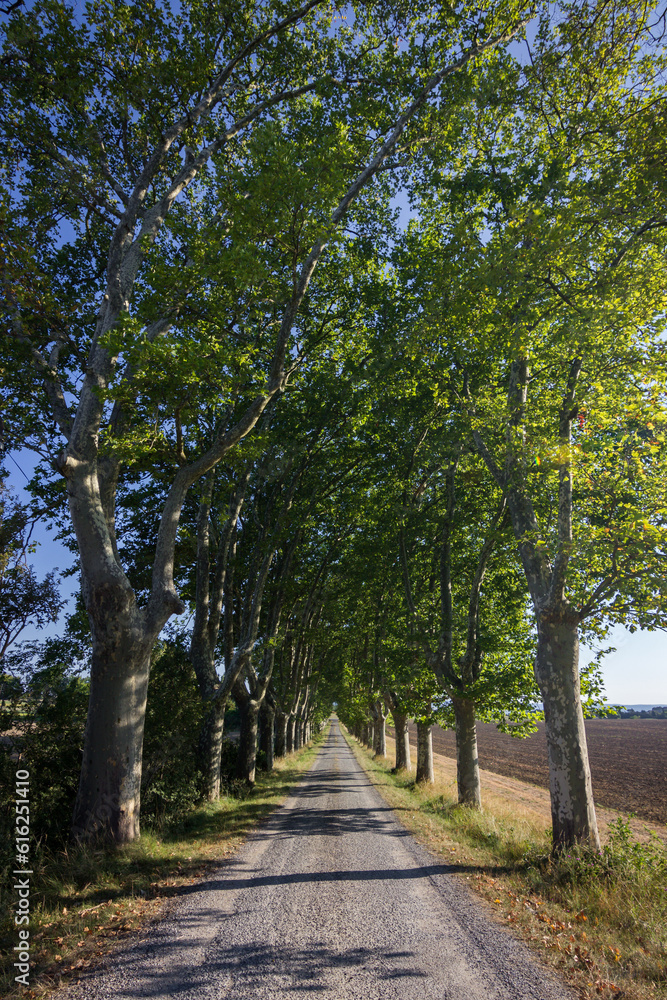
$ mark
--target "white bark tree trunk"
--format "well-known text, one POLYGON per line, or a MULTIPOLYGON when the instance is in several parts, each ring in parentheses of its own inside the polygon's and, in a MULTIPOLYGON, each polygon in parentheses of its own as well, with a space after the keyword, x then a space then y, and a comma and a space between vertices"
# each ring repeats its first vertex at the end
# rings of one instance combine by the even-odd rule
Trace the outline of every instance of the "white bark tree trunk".
POLYGON ((126 843, 138 837, 140 832, 140 795, 144 722, 151 653, 155 637, 146 627, 132 600, 130 609, 112 616, 102 615, 101 620, 93 623, 93 656, 90 693, 81 771, 72 824, 72 834, 77 840, 110 839, 117 843, 126 843), (108 623, 103 634, 102 622, 108 623))
POLYGON ((260 744, 265 756, 265 770, 268 772, 273 770, 274 764, 275 723, 275 710, 265 704, 260 715, 260 721, 261 735, 260 744))
POLYGON ((200 735, 199 750, 205 782, 204 793, 206 800, 212 802, 217 800, 220 795, 221 769, 221 757, 223 741, 226 702, 219 699, 212 702, 207 709, 200 735))
POLYGON ((481 792, 477 740, 475 706, 474 702, 461 698, 453 698, 456 726, 457 777, 458 803, 476 808, 481 808, 481 792))
POLYGON ((241 719, 237 768, 237 777, 250 786, 255 785, 257 748, 259 706, 254 699, 249 698, 244 702, 239 704, 241 719))
POLYGON ((287 751, 287 736, 288 720, 287 715, 280 711, 276 713, 276 729, 275 752, 275 757, 280 758, 284 757, 287 751))
POLYGON ((393 710, 392 715, 395 731, 396 748, 395 765, 396 771, 405 770, 409 772, 411 769, 411 757, 409 737, 408 717, 397 710, 393 710))
POLYGON ((382 702, 378 699, 374 705, 374 734, 373 745, 375 756, 386 757, 386 715, 382 702))
POLYGON ((587 843, 599 849, 599 837, 595 812, 580 689, 578 664, 579 650, 578 629, 576 624, 564 622, 552 624, 542 621, 539 628, 535 673, 543 698, 548 755, 554 849, 558 850, 576 843, 587 843))
POLYGON ((576 390, 581 368, 581 358, 575 358, 570 362, 566 388, 561 402, 557 432, 559 452, 558 522, 558 547, 552 562, 531 498, 526 476, 524 419, 528 402, 529 368, 525 358, 511 364, 508 398, 509 418, 506 433, 507 448, 503 468, 498 465, 488 449, 480 430, 473 431, 476 445, 492 476, 507 489, 507 501, 517 545, 534 607, 538 636, 535 675, 543 700, 549 763, 553 842, 554 851, 581 843, 600 849, 580 693, 578 620, 567 600, 566 586, 569 563, 573 550, 573 479, 571 455, 572 420, 577 411, 576 390))
POLYGON ((417 725, 418 734, 417 739, 418 744, 417 751, 417 762, 416 783, 434 783, 434 772, 432 742, 432 727, 424 723, 418 722, 417 725))

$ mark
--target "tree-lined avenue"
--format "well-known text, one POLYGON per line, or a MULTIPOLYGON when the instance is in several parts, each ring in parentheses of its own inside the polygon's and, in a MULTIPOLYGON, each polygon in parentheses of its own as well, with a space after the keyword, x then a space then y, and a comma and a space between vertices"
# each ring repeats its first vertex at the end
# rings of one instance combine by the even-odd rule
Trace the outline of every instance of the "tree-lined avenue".
POLYGON ((151 929, 147 937, 114 959, 112 966, 78 987, 76 997, 115 997, 248 998, 309 997, 387 1000, 394 998, 465 1000, 564 1000, 570 994, 536 966, 522 945, 486 916, 453 869, 419 847, 392 814, 355 759, 335 719, 312 768, 286 802, 227 865, 184 896, 171 916, 151 929))

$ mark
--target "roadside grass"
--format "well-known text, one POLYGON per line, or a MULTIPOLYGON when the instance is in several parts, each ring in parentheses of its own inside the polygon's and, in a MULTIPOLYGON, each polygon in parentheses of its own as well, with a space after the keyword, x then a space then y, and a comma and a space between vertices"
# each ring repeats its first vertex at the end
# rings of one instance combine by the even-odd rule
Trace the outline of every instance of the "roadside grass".
POLYGON ((272 773, 258 772, 255 788, 244 796, 225 796, 215 803, 201 805, 176 824, 143 833, 137 841, 120 849, 71 847, 55 853, 40 851, 32 862, 30 926, 31 960, 30 989, 15 984, 12 951, 18 939, 11 912, 6 906, 0 931, 3 958, 0 967, 0 996, 8 1000, 20 997, 40 998, 98 964, 101 959, 146 922, 162 915, 171 897, 177 897, 184 886, 194 884, 238 849, 248 834, 281 803, 311 764, 329 727, 325 728, 307 747, 277 761, 272 773))
POLYGON ((438 854, 486 900, 497 919, 530 944, 586 1000, 593 998, 635 1000, 667 998, 667 848, 655 835, 646 843, 636 841, 622 816, 612 825, 601 855, 590 851, 572 851, 555 860, 550 856, 551 835, 522 804, 503 804, 494 799, 481 812, 457 805, 455 783, 440 779, 433 785, 415 786, 414 778, 405 772, 394 774, 388 758, 376 758, 344 729, 345 737, 374 784, 405 825, 425 847, 438 854))

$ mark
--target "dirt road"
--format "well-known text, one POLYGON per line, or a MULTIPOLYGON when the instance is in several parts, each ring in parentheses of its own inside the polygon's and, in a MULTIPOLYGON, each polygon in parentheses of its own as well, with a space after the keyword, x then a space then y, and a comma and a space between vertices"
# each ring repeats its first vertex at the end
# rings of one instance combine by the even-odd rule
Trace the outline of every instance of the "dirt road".
POLYGON ((218 873, 186 894, 169 918, 151 928, 142 941, 114 956, 108 968, 66 992, 69 998, 177 998, 181 1000, 309 998, 332 1000, 565 1000, 573 995, 533 962, 526 949, 492 920, 452 869, 417 845, 375 791, 341 735, 335 720, 315 763, 291 797, 218 873))

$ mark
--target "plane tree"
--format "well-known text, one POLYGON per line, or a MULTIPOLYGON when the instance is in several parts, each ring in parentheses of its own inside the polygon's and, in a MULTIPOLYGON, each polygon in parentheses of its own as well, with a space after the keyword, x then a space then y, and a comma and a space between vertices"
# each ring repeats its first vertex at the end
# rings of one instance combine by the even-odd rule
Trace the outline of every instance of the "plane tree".
POLYGON ((440 330, 428 311, 434 234, 412 222, 404 238, 396 242, 388 269, 378 276, 369 327, 369 357, 366 367, 371 403, 362 434, 373 457, 368 469, 369 495, 363 500, 365 529, 363 574, 366 595, 372 594, 379 622, 369 643, 374 659, 373 683, 400 717, 397 767, 405 766, 404 739, 408 715, 417 721, 421 747, 419 773, 427 780, 432 773, 429 730, 437 719, 456 726, 459 800, 465 804, 481 805, 476 742, 476 715, 522 734, 534 723, 536 691, 531 670, 533 631, 527 615, 527 592, 517 565, 503 490, 488 481, 465 418, 457 410, 457 398, 452 381, 452 357, 457 348, 457 332, 440 330))
POLYGON ((514 564, 513 546, 508 538, 505 498, 474 481, 479 471, 465 456, 450 453, 448 465, 437 476, 430 469, 418 468, 419 480, 409 476, 410 495, 404 491, 404 516, 399 535, 406 599, 415 638, 450 704, 456 734, 458 802, 480 808, 481 799, 476 727, 478 717, 507 729, 511 720, 516 735, 530 725, 536 714, 534 708, 536 691, 532 676, 533 638, 527 612, 525 588, 514 564), (421 489, 421 503, 410 502, 421 489))
POLYGON ((50 571, 41 581, 28 561, 36 546, 31 541, 31 523, 30 511, 18 501, 4 481, 0 479, 0 666, 0 673, 4 668, 5 654, 29 625, 41 628, 56 620, 63 604, 60 598, 55 578, 57 571, 50 571))
MULTIPOLYGON (((357 333, 336 350, 335 373, 329 348, 313 351, 297 370, 279 406, 267 409, 260 431, 245 450, 249 465, 235 473, 230 468, 217 468, 221 488, 214 499, 211 476, 202 493, 197 519, 197 558, 191 655, 210 714, 215 720, 215 738, 206 739, 210 774, 218 773, 224 703, 231 693, 255 732, 258 713, 263 710, 271 730, 277 713, 282 746, 299 747, 316 703, 315 696, 323 653, 316 637, 331 566, 347 527, 338 510, 358 478, 361 450, 346 429, 363 394, 355 379, 355 360, 364 337, 361 321, 357 333), (269 687, 277 661, 280 682, 269 687), (221 680, 217 675, 217 663, 225 663, 221 680)), ((241 756, 254 759, 255 734, 250 736, 248 749, 242 723, 241 756)), ((352 316, 339 295, 340 323, 352 316)), ((307 314, 314 315, 315 305, 311 298, 307 314)))
MULTIPOLYGON (((83 593, 93 635, 92 695, 74 829, 76 837, 107 836, 119 844, 138 835, 142 732, 150 651, 165 622, 185 609, 174 583, 174 556, 180 514, 187 491, 250 432, 271 400, 283 390, 293 355, 295 322, 318 264, 360 192, 370 183, 432 99, 457 104, 456 86, 449 80, 522 29, 522 5, 502 1, 493 8, 419 9, 399 4, 353 4, 354 31, 332 20, 338 10, 322 0, 267 5, 187 3, 178 8, 100 0, 82 14, 61 0, 39 0, 27 10, 16 9, 4 24, 2 71, 5 248, 4 290, 11 371, 33 364, 30 392, 24 380, 6 417, 31 429, 25 439, 47 453, 64 480, 81 564, 83 593), (265 362, 249 404, 219 420, 214 441, 198 452, 183 450, 182 404, 161 415, 169 430, 171 478, 156 537, 148 601, 141 604, 118 555, 115 507, 118 484, 137 452, 145 454, 155 441, 153 384, 184 386, 193 414, 207 391, 229 404, 234 369, 243 368, 243 351, 232 360, 236 317, 221 326, 198 323, 199 338, 192 341, 187 320, 191 296, 200 306, 214 277, 200 274, 201 256, 225 253, 227 227, 251 218, 242 184, 254 162, 256 187, 280 197, 269 170, 262 185, 262 147, 270 164, 289 163, 293 182, 314 192, 306 217, 296 215, 282 263, 283 289, 270 303, 265 362)), ((253 223, 251 240, 236 257, 236 268, 253 270, 253 247, 261 246, 266 235, 253 223)))
POLYGON ((661 273, 665 238, 664 186, 654 167, 661 144, 657 122, 661 117, 661 60, 648 54, 650 9, 624 4, 610 10, 576 11, 556 29, 545 22, 536 36, 529 66, 516 73, 518 100, 480 109, 470 128, 468 178, 461 184, 424 172, 424 215, 430 222, 432 295, 425 311, 449 347, 452 392, 494 486, 504 494, 533 611, 537 640, 535 675, 544 705, 549 759, 554 850, 579 842, 599 845, 584 730, 579 663, 579 635, 600 637, 611 624, 658 628, 665 620, 664 554, 665 358, 663 337, 664 283, 661 273))

